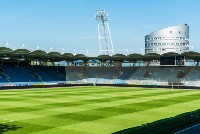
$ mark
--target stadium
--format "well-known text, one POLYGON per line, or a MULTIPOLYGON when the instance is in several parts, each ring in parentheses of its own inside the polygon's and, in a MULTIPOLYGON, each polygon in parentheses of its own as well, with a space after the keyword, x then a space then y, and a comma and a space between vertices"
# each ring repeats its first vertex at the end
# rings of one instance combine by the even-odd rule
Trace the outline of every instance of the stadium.
POLYGON ((148 133, 149 130, 153 133, 174 133, 195 125, 199 123, 199 90, 185 90, 188 89, 199 89, 200 83, 199 76, 200 72, 199 63, 200 53, 188 51, 181 54, 171 52, 161 55, 154 53, 143 55, 135 53, 127 55, 120 54, 108 55, 100 55, 96 57, 89 57, 82 54, 74 55, 70 53, 46 52, 42 50, 31 51, 26 49, 19 49, 13 50, 6 47, 0 47, 1 60, 0 75, 1 88, 0 127, 0 133, 44 133, 125 133, 148 133), (14 90, 4 90, 6 89, 16 89, 14 90), (161 65, 155 64, 155 61, 161 65))
POLYGON ((187 24, 165 28, 145 36, 145 54, 133 53, 127 54, 117 53, 114 49, 108 23, 107 13, 103 10, 97 11, 96 18, 98 22, 100 53, 95 56, 91 55, 68 53, 61 53, 56 51, 32 50, 21 48, 14 49, 7 47, 0 47, 0 112, 0 133, 15 134, 25 134, 29 133, 34 134, 102 134, 108 133, 125 134, 131 133, 138 134, 150 133, 154 134, 163 133, 174 133, 179 134, 199 132, 200 114, 199 106, 200 70, 199 64, 200 60, 200 53, 189 50, 189 27, 187 24))

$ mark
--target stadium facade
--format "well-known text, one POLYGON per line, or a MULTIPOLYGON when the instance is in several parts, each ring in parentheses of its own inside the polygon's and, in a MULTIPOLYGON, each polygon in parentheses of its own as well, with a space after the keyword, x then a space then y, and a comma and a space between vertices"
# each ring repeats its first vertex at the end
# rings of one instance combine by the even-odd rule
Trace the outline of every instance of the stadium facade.
POLYGON ((173 52, 178 53, 180 54, 189 50, 189 26, 186 24, 182 25, 174 26, 166 28, 153 32, 150 34, 145 36, 145 54, 152 53, 163 54, 169 52, 173 52))

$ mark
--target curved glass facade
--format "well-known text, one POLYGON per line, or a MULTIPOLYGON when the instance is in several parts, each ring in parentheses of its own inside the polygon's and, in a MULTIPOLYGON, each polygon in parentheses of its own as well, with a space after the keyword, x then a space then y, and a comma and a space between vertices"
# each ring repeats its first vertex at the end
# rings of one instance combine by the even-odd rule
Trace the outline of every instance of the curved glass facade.
POLYGON ((181 54, 182 53, 189 50, 189 27, 187 24, 183 24, 185 25, 174 26, 162 29, 158 31, 156 31, 150 34, 145 36, 145 54, 151 53, 155 53, 162 54, 169 52, 173 52, 181 54))

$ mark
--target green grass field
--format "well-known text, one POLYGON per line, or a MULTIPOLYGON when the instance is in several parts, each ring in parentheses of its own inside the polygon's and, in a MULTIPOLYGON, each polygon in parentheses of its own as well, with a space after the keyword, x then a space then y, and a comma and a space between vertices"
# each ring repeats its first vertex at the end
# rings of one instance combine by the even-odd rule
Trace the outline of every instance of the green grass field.
POLYGON ((0 129, 4 129, 0 131, 1 132, 8 131, 4 133, 15 134, 25 134, 29 133, 34 134, 74 134, 78 133, 83 134, 88 134, 92 133, 99 134, 112 133, 124 129, 155 121, 161 119, 174 116, 183 113, 195 110, 200 108, 200 91, 196 90, 182 90, 160 89, 150 89, 119 87, 68 87, 66 88, 34 89, 18 90, 6 90, 0 91, 0 129), (12 131, 12 125, 16 125, 17 129, 12 131))

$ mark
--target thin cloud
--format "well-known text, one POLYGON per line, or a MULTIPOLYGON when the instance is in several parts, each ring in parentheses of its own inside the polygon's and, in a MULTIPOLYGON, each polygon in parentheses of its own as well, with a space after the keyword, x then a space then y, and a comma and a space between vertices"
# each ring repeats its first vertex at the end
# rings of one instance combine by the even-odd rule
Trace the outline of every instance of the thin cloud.
POLYGON ((87 36, 79 38, 79 40, 85 40, 90 39, 97 38, 97 36, 87 36))

